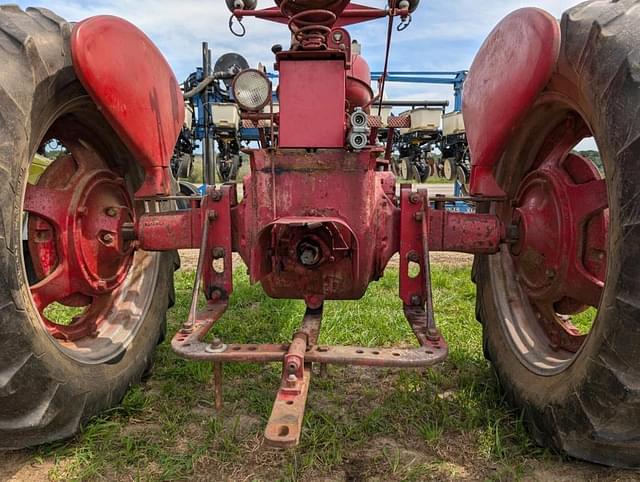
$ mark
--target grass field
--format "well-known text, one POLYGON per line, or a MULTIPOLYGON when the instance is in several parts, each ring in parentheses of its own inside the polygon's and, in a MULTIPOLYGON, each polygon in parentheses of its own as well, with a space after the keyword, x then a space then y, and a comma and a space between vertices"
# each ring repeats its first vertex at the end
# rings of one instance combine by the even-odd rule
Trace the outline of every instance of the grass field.
MULTIPOLYGON (((431 370, 404 370, 330 367, 328 378, 313 377, 301 446, 286 452, 266 448, 261 437, 279 382, 280 366, 225 365, 225 406, 221 414, 214 411, 210 364, 183 361, 172 354, 167 341, 159 347, 154 374, 144 385, 132 387, 120 406, 92 420, 74 440, 0 456, 0 481, 12 477, 21 480, 269 480, 635 480, 634 475, 568 460, 536 447, 526 433, 518 413, 507 406, 481 349, 481 329, 474 316, 475 289, 470 280, 470 266, 452 267, 434 265, 436 317, 451 347, 449 361, 431 370)), ((365 299, 358 302, 327 303, 321 343, 403 346, 415 343, 397 297, 398 272, 391 269, 382 281, 372 285, 365 299)), ((236 270, 236 287, 230 309, 221 322, 217 334, 228 342, 287 342, 303 315, 303 304, 295 301, 276 301, 266 298, 259 287, 250 287, 243 269, 236 270)), ((169 315, 171 335, 186 317, 194 273, 177 272, 177 304, 169 315)))

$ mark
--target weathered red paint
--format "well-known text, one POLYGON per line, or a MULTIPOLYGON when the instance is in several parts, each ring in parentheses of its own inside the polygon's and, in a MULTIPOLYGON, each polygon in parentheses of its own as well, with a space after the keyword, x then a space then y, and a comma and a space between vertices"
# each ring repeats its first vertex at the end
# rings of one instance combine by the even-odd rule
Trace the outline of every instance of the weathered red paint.
POLYGON ((244 200, 238 207, 234 227, 238 250, 250 269, 252 281, 260 282, 269 295, 278 298, 304 298, 313 294, 328 299, 355 299, 363 295, 369 282, 381 276, 384 266, 395 251, 393 227, 394 204, 393 200, 394 178, 390 173, 376 171, 378 150, 366 150, 359 153, 350 153, 343 150, 326 150, 310 153, 304 150, 286 150, 275 151, 257 150, 251 151, 251 173, 244 181, 244 200), (318 236, 318 245, 325 245, 322 262, 310 269, 302 267, 297 261, 294 242, 299 243, 304 237, 318 236))
POLYGON ((279 99, 280 105, 279 144, 281 148, 344 148, 346 135, 345 100, 346 91, 345 62, 344 56, 340 60, 279 60, 278 65, 280 73, 279 99))
POLYGON ((74 68, 82 84, 102 111, 108 121, 145 170, 146 178, 137 193, 137 197, 148 197, 171 194, 171 175, 169 171, 169 162, 185 116, 181 90, 171 68, 158 49, 142 31, 123 19, 111 16, 96 16, 78 23, 74 26, 71 41, 74 68))
POLYGON ((531 106, 550 78, 558 59, 560 44, 560 28, 557 20, 545 11, 535 8, 525 8, 513 12, 500 22, 485 41, 475 58, 464 87, 463 110, 467 136, 472 156, 472 167, 470 185, 470 194, 494 197, 505 196, 502 188, 497 184, 492 169, 498 160, 514 128, 531 106))

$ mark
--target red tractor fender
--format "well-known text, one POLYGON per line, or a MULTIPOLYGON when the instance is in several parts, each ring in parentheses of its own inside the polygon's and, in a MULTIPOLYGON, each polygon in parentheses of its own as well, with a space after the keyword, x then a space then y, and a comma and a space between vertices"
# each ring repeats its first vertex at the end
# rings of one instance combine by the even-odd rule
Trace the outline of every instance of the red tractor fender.
POLYGON ((559 58, 561 33, 558 21, 546 11, 536 8, 523 8, 510 14, 499 23, 484 42, 474 60, 464 87, 463 111, 467 136, 472 157, 470 188, 471 194, 498 197, 506 195, 494 177, 494 167, 500 158, 512 133, 549 81, 559 58))
POLYGON ((72 31, 71 46, 74 69, 80 81, 103 114, 108 122, 145 171, 145 181, 135 196, 144 197, 171 194, 171 177, 169 165, 176 141, 184 122, 185 112, 182 92, 170 66, 159 50, 143 32, 126 20, 112 16, 96 16, 77 23, 72 31))

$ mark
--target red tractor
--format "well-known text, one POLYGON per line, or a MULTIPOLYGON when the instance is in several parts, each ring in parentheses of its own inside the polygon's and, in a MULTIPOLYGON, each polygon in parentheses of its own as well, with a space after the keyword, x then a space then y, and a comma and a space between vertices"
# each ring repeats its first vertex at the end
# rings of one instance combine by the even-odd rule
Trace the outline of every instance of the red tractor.
MULTIPOLYGON (((18 448, 72 436, 85 419, 117 403, 150 366, 155 346, 165 335, 165 314, 173 302, 173 272, 178 265, 177 249, 201 249, 190 314, 171 342, 178 356, 214 363, 219 400, 221 364, 232 362, 283 363, 282 380, 266 430, 268 443, 287 448, 299 440, 313 363, 397 367, 427 367, 444 360, 448 349, 433 316, 429 252, 453 251, 476 254, 473 277, 477 285, 477 315, 484 328, 484 347, 509 398, 522 410, 534 439, 578 458, 619 466, 640 466, 640 9, 636 0, 589 0, 566 13, 560 22, 542 10, 530 8, 514 11, 497 26, 480 49, 465 85, 464 116, 473 162, 467 202, 476 204, 476 213, 449 212, 424 189, 396 185, 385 146, 377 142, 385 78, 374 93, 367 63, 358 53, 345 26, 386 17, 389 40, 396 22, 405 27, 419 0, 390 0, 383 10, 342 0, 277 0, 272 8, 256 9, 255 1, 229 0, 234 28, 248 16, 279 22, 291 31, 291 47, 273 49, 279 80, 279 111, 273 108, 273 85, 262 70, 247 69, 235 76, 232 87, 243 125, 264 128, 260 148, 248 150, 251 170, 242 183, 242 197, 235 185, 209 186, 205 195, 183 199, 191 209, 175 210, 175 184, 168 164, 184 119, 183 93, 162 54, 140 30, 122 19, 102 15, 71 25, 48 10, 0 6, 0 182, 0 447, 18 448), (324 301, 361 299, 370 283, 382 277, 389 259, 400 254, 400 296, 418 348, 373 348, 317 345, 324 301), (222 319, 233 291, 232 253, 239 253, 252 278, 270 297, 304 299, 308 308, 289 344, 244 345, 205 336, 222 319), (35 182, 27 180, 34 157, 53 145, 61 147, 55 160, 35 182), (605 169, 572 151, 581 140, 596 139, 605 169), (579 334, 570 318, 591 308, 598 311, 589 335, 579 334), (72 307, 78 312, 70 324, 56 323, 49 314, 53 305, 72 307), (200 292, 207 298, 203 309, 197 302, 200 292)), ((390 118, 389 129, 411 128, 409 116, 390 118)))

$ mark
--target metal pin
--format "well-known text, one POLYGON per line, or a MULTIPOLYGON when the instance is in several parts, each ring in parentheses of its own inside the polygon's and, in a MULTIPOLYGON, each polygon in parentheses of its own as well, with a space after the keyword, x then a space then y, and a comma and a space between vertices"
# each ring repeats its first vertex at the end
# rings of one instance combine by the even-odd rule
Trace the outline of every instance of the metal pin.
POLYGON ((218 412, 222 410, 223 406, 222 381, 222 374, 223 374, 221 362, 214 362, 213 365, 214 372, 213 374, 214 380, 215 402, 215 408, 218 412))

